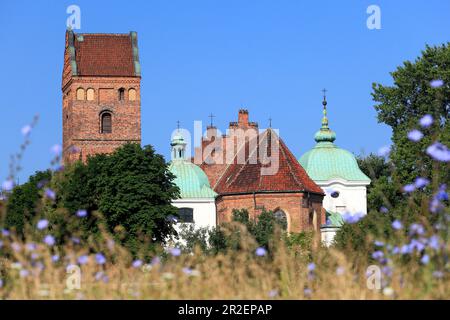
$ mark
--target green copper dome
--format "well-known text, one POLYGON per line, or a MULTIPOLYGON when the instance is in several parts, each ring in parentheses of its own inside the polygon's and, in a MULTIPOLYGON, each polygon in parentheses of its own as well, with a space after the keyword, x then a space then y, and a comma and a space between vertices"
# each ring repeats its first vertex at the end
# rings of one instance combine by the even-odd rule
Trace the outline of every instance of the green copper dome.
POLYGON ((183 137, 177 133, 173 138, 171 143, 172 149, 173 160, 169 166, 169 171, 176 176, 174 182, 179 187, 182 199, 187 198, 215 198, 217 194, 211 189, 207 175, 204 172, 200 167, 185 159, 184 154, 186 144, 183 137))
POLYGON ((322 120, 322 127, 315 135, 316 146, 301 157, 299 161, 302 166, 307 172, 310 177, 316 182, 321 181, 328 181, 334 179, 342 179, 350 181, 358 181, 370 183, 370 179, 361 171, 353 154, 346 150, 340 148, 335 145, 336 134, 328 126, 328 121, 326 111, 326 107, 327 103, 325 99, 323 103, 324 109, 324 116, 322 120))

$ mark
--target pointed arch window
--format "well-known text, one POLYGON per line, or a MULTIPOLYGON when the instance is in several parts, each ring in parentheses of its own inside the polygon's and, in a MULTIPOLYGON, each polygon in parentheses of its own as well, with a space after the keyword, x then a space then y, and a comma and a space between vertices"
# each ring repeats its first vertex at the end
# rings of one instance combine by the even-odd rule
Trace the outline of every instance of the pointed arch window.
POLYGON ((283 230, 287 231, 288 227, 287 215, 286 214, 283 210, 279 209, 277 209, 274 213, 274 215, 275 219, 280 226, 283 230))
POLYGON ((125 90, 124 88, 120 88, 118 91, 118 97, 119 101, 124 101, 125 97, 125 90))
POLYGON ((107 112, 105 112, 101 114, 101 133, 111 133, 112 131, 112 117, 111 113, 107 112))

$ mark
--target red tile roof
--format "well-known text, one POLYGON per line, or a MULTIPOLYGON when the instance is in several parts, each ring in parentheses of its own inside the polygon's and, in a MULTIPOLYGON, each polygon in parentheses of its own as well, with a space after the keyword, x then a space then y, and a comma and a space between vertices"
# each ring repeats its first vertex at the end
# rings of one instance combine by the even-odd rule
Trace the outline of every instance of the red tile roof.
MULTIPOLYGON (((253 149, 249 154, 244 164, 236 164, 237 154, 234 163, 229 165, 220 178, 214 188, 217 193, 222 194, 247 193, 260 192, 273 192, 302 191, 323 194, 323 190, 311 179, 285 144, 276 134, 271 128, 258 135, 258 147, 253 149), (264 167, 268 168, 271 165, 264 166, 261 162, 257 154, 259 149, 268 145, 270 149, 270 135, 275 135, 273 141, 277 142, 279 151, 278 164, 278 169, 273 175, 263 175, 260 170, 264 167), (249 162, 253 156, 258 158, 257 163, 253 164, 249 162)), ((245 148, 249 151, 250 142, 247 141, 245 148)))
POLYGON ((132 40, 130 34, 75 34, 74 39, 75 57, 77 68, 77 75, 84 76, 135 76, 135 72, 133 62, 133 55, 132 40))

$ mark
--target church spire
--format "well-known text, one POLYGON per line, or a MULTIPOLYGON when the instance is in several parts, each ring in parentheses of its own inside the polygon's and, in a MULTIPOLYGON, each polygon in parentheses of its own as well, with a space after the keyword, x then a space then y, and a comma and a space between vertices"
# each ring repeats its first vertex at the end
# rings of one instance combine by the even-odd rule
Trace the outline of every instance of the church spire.
POLYGON ((320 129, 315 135, 315 141, 319 143, 320 142, 334 142, 336 138, 336 134, 330 129, 328 125, 329 125, 327 114, 327 105, 326 94, 327 90, 323 88, 322 93, 323 91, 323 99, 322 103, 323 107, 323 112, 322 125, 320 129))

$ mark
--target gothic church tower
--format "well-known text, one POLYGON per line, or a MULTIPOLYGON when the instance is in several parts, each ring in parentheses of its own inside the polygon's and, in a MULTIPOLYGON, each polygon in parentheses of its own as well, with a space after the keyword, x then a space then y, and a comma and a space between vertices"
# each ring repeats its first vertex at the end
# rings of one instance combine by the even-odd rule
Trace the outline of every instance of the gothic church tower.
POLYGON ((79 160, 85 161, 88 156, 100 153, 110 153, 126 142, 141 143, 140 88, 141 77, 136 32, 131 32, 127 34, 77 34, 69 29, 66 33, 63 75, 62 80, 63 106, 63 152, 64 164, 79 160))

